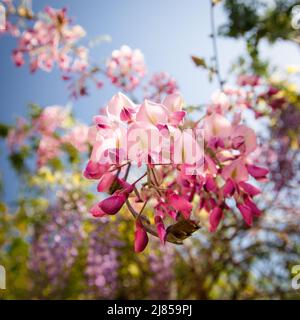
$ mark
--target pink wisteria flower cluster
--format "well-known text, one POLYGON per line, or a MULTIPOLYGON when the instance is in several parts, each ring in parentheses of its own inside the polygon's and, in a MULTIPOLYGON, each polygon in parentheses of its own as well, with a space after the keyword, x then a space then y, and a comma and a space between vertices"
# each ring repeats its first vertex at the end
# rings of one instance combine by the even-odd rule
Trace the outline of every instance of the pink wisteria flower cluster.
MULTIPOLYGON (((138 49, 133 49, 125 45, 112 52, 105 65, 91 64, 89 56, 89 48, 79 43, 86 33, 82 26, 73 23, 72 19, 68 16, 66 8, 56 9, 48 6, 41 12, 35 13, 22 2, 18 7, 13 1, 7 0, 3 2, 6 13, 5 28, 1 28, 0 35, 5 34, 15 37, 17 41, 17 46, 12 52, 12 60, 16 66, 22 67, 28 59, 31 72, 41 70, 51 72, 56 65, 62 73, 62 80, 67 81, 71 97, 76 99, 88 95, 88 82, 92 82, 99 90, 105 85, 105 80, 123 91, 131 93, 141 85, 147 71, 147 67, 145 63, 143 53, 138 49)), ((176 80, 164 72, 153 73, 149 80, 144 86, 145 96, 157 101, 167 94, 175 92, 178 88, 176 80)))
POLYGON ((225 109, 229 111, 233 108, 237 110, 243 111, 247 109, 252 110, 257 118, 270 115, 273 111, 280 110, 287 106, 287 101, 279 87, 273 85, 265 81, 256 75, 248 74, 242 74, 237 78, 236 85, 225 85, 222 92, 217 92, 213 95, 211 104, 209 106, 209 112, 219 112, 218 109, 225 109))
POLYGON ((113 84, 118 87, 123 89, 124 91, 129 92, 135 89, 139 85, 141 78, 145 77, 146 70, 146 66, 142 52, 138 49, 132 50, 129 46, 124 45, 118 50, 114 50, 110 58, 108 59, 106 67, 106 74, 113 84))
POLYGON ((84 173, 85 178, 99 181, 97 191, 109 193, 108 197, 93 206, 90 211, 93 216, 98 217, 117 214, 125 204, 135 219, 135 252, 142 252, 148 244, 148 233, 160 238, 162 244, 167 241, 179 244, 200 227, 197 218, 201 210, 205 210, 209 216, 210 232, 216 231, 224 216, 237 207, 247 225, 251 226, 254 218, 262 214, 253 199, 260 191, 253 181, 265 181, 268 170, 257 166, 251 162, 250 155, 258 148, 254 130, 241 123, 241 113, 235 113, 230 121, 226 116, 228 110, 224 104, 215 108, 209 108, 207 114, 199 120, 195 121, 188 119, 184 107, 184 102, 179 92, 168 95, 160 104, 145 99, 142 104, 136 104, 119 92, 109 102, 105 110, 105 115, 94 116, 94 126, 90 128, 89 141, 94 148, 84 173), (154 217, 146 210, 147 206, 153 209, 154 217), (200 131, 204 140, 193 134, 200 131), (137 164, 138 170, 134 168, 130 175, 133 164, 137 164), (179 149, 180 161, 175 159, 179 149), (188 139, 184 139, 187 131, 188 139), (190 157, 193 153, 197 157, 190 157))
POLYGON ((81 38, 85 36, 85 30, 79 25, 72 26, 70 18, 66 15, 66 9, 57 10, 50 7, 46 7, 42 18, 38 18, 33 27, 25 30, 18 39, 18 46, 13 52, 12 58, 17 66, 22 66, 25 62, 25 56, 28 55, 30 64, 30 68, 33 73, 39 68, 45 71, 51 71, 56 63, 60 69, 65 72, 81 72, 87 68, 88 64, 88 51, 86 47, 78 46, 77 43, 81 38))
POLYGON ((50 161, 62 155, 63 148, 65 145, 69 145, 79 152, 87 152, 88 148, 88 126, 80 123, 76 123, 70 128, 68 123, 73 121, 70 112, 65 108, 58 106, 50 106, 38 111, 38 114, 34 115, 30 122, 23 118, 17 118, 17 125, 9 130, 7 141, 9 147, 12 154, 17 152, 23 147, 27 145, 29 140, 36 140, 36 162, 38 167, 41 167, 45 165, 50 161))
POLYGON ((165 94, 168 95, 172 94, 178 91, 178 85, 176 79, 170 76, 168 73, 164 72, 157 72, 159 73, 154 73, 151 77, 148 84, 144 87, 145 94, 144 94, 148 99, 156 101, 160 101, 165 94))

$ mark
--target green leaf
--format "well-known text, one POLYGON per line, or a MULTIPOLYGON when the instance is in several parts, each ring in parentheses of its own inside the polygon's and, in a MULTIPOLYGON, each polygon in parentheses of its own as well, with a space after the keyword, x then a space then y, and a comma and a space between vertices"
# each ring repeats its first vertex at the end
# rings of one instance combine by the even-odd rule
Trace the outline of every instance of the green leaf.
POLYGON ((10 128, 10 127, 4 124, 0 123, 0 137, 2 138, 6 138, 9 132, 10 128))
POLYGON ((64 152, 65 151, 68 155, 69 161, 72 163, 79 163, 80 161, 80 157, 79 153, 76 148, 69 143, 67 143, 63 145, 64 152))
POLYGON ((9 157, 11 163, 14 169, 18 172, 22 171, 25 168, 24 157, 22 153, 12 153, 9 157))

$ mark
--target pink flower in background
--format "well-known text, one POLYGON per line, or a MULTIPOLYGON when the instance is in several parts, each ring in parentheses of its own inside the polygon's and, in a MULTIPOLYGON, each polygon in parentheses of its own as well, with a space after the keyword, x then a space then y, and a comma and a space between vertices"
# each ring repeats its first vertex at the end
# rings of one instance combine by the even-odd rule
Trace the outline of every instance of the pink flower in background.
POLYGON ((24 62, 24 54, 28 55, 30 64, 30 70, 33 72, 39 68, 45 71, 51 71, 55 63, 63 72, 71 72, 69 71, 81 72, 85 70, 88 65, 88 52, 87 48, 81 46, 77 46, 77 42, 86 35, 84 29, 78 25, 72 26, 66 13, 66 9, 56 10, 48 6, 44 11, 44 15, 37 20, 32 28, 24 31, 19 38, 18 45, 13 54, 12 58, 17 66, 21 66, 24 62))
POLYGON ((88 135, 89 127, 85 125, 81 124, 80 125, 74 126, 69 133, 63 136, 62 141, 64 143, 70 143, 77 151, 82 152, 86 152, 88 149, 88 135))
POLYGON ((42 136, 41 140, 40 140, 37 152, 37 161, 38 167, 40 167, 46 164, 50 160, 55 158, 58 157, 61 151, 60 150, 61 141, 58 140, 58 139, 51 136, 42 136))
POLYGON ((230 100, 228 96, 223 92, 216 91, 212 96, 211 101, 212 99, 212 105, 211 103, 208 107, 208 111, 207 112, 208 114, 216 112, 222 115, 226 113, 229 110, 230 106, 230 100))
POLYGON ((44 134, 51 134, 58 128, 62 126, 64 122, 67 118, 69 114, 67 110, 59 106, 50 106, 43 109, 40 115, 36 120, 35 118, 35 128, 40 132, 44 134))
POLYGON ((160 72, 158 73, 153 74, 149 81, 148 86, 147 84, 144 88, 145 92, 145 97, 152 100, 157 101, 161 101, 162 97, 168 95, 172 94, 178 91, 178 85, 176 80, 167 73, 165 72, 160 72))
POLYGON ((134 90, 139 84, 142 77, 143 78, 146 72, 146 66, 144 61, 144 57, 139 49, 132 49, 125 45, 118 50, 114 50, 111 56, 108 60, 106 66, 106 74, 111 81, 111 83, 127 92, 134 90))
POLYGON ((7 143, 11 151, 13 151, 18 147, 24 144, 26 140, 30 133, 29 126, 28 122, 23 118, 18 118, 16 122, 16 124, 15 128, 10 129, 8 133, 7 139, 7 143))
POLYGON ((237 84, 240 86, 244 86, 248 85, 254 87, 259 85, 260 83, 260 77, 256 75, 251 75, 243 74, 238 77, 237 84))
POLYGON ((5 34, 7 33, 14 37, 19 37, 21 33, 19 28, 18 26, 14 24, 9 21, 6 21, 5 28, 0 28, 0 36, 1 34, 5 34))

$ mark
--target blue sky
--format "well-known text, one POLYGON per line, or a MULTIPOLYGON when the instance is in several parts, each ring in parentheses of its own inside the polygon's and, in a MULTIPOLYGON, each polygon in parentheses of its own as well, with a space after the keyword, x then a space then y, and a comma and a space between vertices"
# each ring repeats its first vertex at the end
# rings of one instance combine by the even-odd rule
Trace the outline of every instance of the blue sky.
MULTIPOLYGON (((210 95, 217 85, 209 83, 205 72, 195 68, 189 57, 193 54, 208 58, 212 55, 211 43, 210 39, 209 0, 109 0, 41 0, 37 1, 33 0, 33 11, 38 11, 47 5, 57 8, 65 6, 69 9, 69 15, 74 18, 75 22, 82 25, 87 32, 87 38, 84 43, 100 35, 109 34, 112 38, 111 43, 104 43, 92 49, 91 54, 93 61, 103 63, 112 50, 126 44, 133 48, 140 48, 145 56, 149 71, 166 71, 176 78, 186 101, 190 103, 202 103, 208 101, 210 95)), ((35 102, 43 106, 54 105, 66 105, 69 101, 66 86, 59 78, 59 72, 48 73, 40 71, 32 76, 26 67, 16 68, 11 61, 11 51, 15 45, 15 41, 8 37, 1 37, 0 42, 0 87, 1 105, 0 122, 11 123, 17 115, 24 115, 26 111, 26 105, 30 102, 35 102)), ((92 87, 90 91, 90 96, 73 102, 73 109, 77 117, 88 124, 92 117, 109 99, 117 90, 107 85, 103 90, 98 91, 92 87)), ((264 57, 270 57, 274 63, 281 66, 299 63, 299 49, 295 46, 280 43, 273 47, 263 44, 262 49, 264 57)), ((242 41, 235 41, 228 39, 220 39, 218 43, 221 63, 221 70, 224 77, 232 62, 238 56, 244 53, 244 47, 242 41)), ((4 181, 6 188, 5 198, 11 200, 15 198, 17 185, 15 176, 11 171, 3 153, 3 143, 1 143, 0 167, 4 173, 4 181)), ((225 21, 225 16, 221 5, 216 8, 216 21, 218 25, 225 21)))

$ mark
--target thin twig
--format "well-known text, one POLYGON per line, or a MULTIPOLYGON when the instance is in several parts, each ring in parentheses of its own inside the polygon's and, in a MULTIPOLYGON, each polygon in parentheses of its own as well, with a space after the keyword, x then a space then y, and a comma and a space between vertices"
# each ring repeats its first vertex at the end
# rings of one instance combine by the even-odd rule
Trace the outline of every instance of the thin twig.
MULTIPOLYGON (((129 200, 127 198, 126 203, 126 204, 129 210, 135 219, 139 218, 145 230, 145 231, 158 238, 159 238, 158 232, 157 232, 156 228, 152 225, 150 223, 149 219, 143 215, 139 215, 132 206, 129 200)), ((170 237, 170 234, 167 234, 166 239, 167 242, 170 242, 175 244, 182 245, 182 241, 180 240, 176 240, 172 237, 170 237)))
POLYGON ((215 26, 214 9, 215 5, 213 1, 211 0, 210 1, 210 12, 211 32, 211 36, 213 49, 214 55, 213 57, 215 62, 215 73, 216 73, 219 85, 221 91, 223 91, 223 87, 224 81, 223 81, 221 76, 219 59, 218 52, 217 42, 217 38, 215 30, 215 26))

